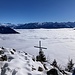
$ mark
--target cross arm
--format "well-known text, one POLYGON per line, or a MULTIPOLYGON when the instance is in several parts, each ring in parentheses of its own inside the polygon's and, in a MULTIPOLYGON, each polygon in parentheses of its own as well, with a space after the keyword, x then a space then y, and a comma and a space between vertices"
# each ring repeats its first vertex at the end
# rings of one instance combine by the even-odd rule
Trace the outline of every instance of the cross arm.
POLYGON ((47 49, 47 48, 35 46, 34 47, 43 49, 47 49))

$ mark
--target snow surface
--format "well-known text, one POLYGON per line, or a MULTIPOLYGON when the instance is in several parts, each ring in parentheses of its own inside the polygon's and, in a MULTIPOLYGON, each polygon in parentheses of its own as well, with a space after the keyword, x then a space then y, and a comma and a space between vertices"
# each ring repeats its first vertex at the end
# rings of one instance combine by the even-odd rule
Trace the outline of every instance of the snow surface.
MULTIPOLYGON (((53 68, 50 64, 48 64, 45 66, 49 69, 47 70, 45 70, 43 66, 44 65, 40 63, 42 62, 33 61, 32 58, 33 56, 29 54, 22 51, 14 51, 13 49, 5 48, 4 49, 0 48, 0 52, 1 51, 5 52, 2 54, 0 54, 0 56, 6 55, 7 57, 7 61, 0 61, 0 75, 48 75, 46 74, 47 72, 47 71, 53 68), (42 71, 38 71, 39 66, 40 67, 44 70, 42 71), (33 68, 36 70, 31 69, 33 68), (12 51, 13 53, 14 54, 11 53, 12 51)), ((62 75, 59 71, 57 68, 58 75, 62 75)))
POLYGON ((42 43, 42 46, 47 48, 47 50, 42 50, 45 52, 43 53, 47 55, 46 56, 51 63, 55 58, 60 66, 61 65, 65 66, 67 63, 69 58, 72 58, 74 63, 75 63, 75 30, 71 29, 17 29, 16 31, 20 32, 20 34, 0 34, 0 46, 3 47, 1 46, 8 48, 13 48, 17 50, 28 52, 28 53, 36 56, 37 54, 38 56, 39 49, 35 48, 34 47, 34 46, 38 46, 39 41, 43 42, 42 43))
POLYGON ((39 66, 42 67, 44 66, 39 62, 37 62, 37 63, 32 60, 32 56, 28 54, 26 56, 24 52, 15 52, 11 49, 3 49, 5 50, 4 54, 7 55, 8 60, 6 61, 0 61, 1 66, 0 64, 0 69, 1 73, 0 71, 1 74, 0 75, 34 75, 32 69, 33 66, 36 70, 35 69, 35 74, 40 74, 41 75, 42 73, 41 71, 41 73, 37 71, 37 70, 39 66), (11 51, 15 54, 12 55, 10 51, 11 51), (1 69, 2 67, 2 71, 1 69), (10 58, 12 59, 9 59, 10 58), (1 63, 2 63, 2 64, 1 65, 1 63))

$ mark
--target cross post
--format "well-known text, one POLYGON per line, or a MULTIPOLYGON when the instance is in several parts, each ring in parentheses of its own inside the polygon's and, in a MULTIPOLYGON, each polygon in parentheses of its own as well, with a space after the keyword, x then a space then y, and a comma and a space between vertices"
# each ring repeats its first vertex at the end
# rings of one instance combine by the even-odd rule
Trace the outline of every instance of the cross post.
POLYGON ((41 41, 39 41, 39 46, 34 46, 35 48, 39 48, 40 51, 42 51, 42 49, 48 49, 44 47, 41 47, 41 41))

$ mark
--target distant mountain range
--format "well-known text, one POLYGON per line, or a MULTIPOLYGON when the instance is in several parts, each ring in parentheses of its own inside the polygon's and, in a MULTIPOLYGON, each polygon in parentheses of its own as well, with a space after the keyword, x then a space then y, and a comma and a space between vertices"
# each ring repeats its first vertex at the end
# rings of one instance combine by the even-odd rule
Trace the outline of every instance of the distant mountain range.
POLYGON ((40 23, 36 22, 38 23, 31 23, 19 24, 15 25, 15 24, 8 23, 4 24, 0 24, 1 25, 2 25, 16 29, 37 29, 41 28, 50 29, 63 28, 74 28, 75 26, 75 22, 59 22, 61 23, 55 22, 46 22, 40 23))

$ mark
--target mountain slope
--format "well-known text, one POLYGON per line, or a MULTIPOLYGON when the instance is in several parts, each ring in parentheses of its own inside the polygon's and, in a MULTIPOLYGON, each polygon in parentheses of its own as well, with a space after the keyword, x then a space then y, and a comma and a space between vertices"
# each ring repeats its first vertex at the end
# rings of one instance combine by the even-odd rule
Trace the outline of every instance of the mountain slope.
POLYGON ((18 33, 18 32, 10 28, 11 27, 0 26, 0 34, 14 34, 18 33))

